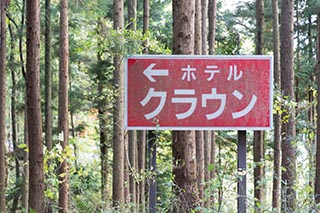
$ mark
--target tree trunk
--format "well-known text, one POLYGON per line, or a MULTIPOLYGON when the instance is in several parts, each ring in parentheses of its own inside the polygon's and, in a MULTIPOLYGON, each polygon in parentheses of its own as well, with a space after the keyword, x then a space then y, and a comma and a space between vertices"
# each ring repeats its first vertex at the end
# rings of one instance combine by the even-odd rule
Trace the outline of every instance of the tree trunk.
POLYGON ((45 142, 48 150, 49 152, 52 148, 52 103, 51 105, 52 99, 52 82, 51 61, 51 5, 50 0, 46 0, 45 3, 45 142))
MULTIPOLYGON (((173 163, 174 167, 173 170, 175 186, 175 193, 177 193, 181 207, 178 211, 185 212, 191 212, 196 206, 198 202, 197 176, 196 157, 195 131, 173 131, 172 136, 172 146, 174 162, 173 163)), ((193 0, 173 0, 173 54, 193 54, 194 50, 194 13, 195 5, 193 0)))
POLYGON ((197 55, 201 55, 202 51, 202 24, 201 19, 202 21, 201 4, 201 0, 196 0, 195 3, 195 14, 194 37, 194 54, 197 55))
MULTIPOLYGON (((209 51, 209 55, 213 55, 215 50, 216 21, 216 17, 217 1, 215 0, 209 0, 209 3, 208 8, 209 6, 208 12, 209 30, 208 39, 209 51)), ((216 138, 215 136, 216 132, 214 131, 210 131, 211 135, 210 157, 210 162, 213 166, 213 168, 210 172, 210 179, 214 179, 216 175, 216 161, 215 163, 216 156, 215 158, 216 152, 216 138)), ((211 206, 214 207, 215 205, 215 193, 212 191, 210 192, 211 196, 211 206)))
MULTIPOLYGON (((278 211, 280 210, 280 191, 281 169, 281 117, 279 112, 274 113, 274 169, 273 180, 272 203, 272 207, 278 211)), ((278 0, 272 0, 273 22, 273 48, 274 66, 273 64, 274 72, 274 80, 275 88, 280 89, 280 61, 279 52, 280 54, 279 46, 280 48, 279 39, 279 17, 278 0)))
POLYGON ((68 97, 69 75, 69 70, 68 72, 69 64, 69 50, 68 27, 68 0, 61 0, 60 3, 61 4, 60 9, 60 49, 59 72, 59 102, 58 125, 58 131, 61 136, 59 139, 63 152, 62 162, 60 164, 58 169, 59 179, 59 198, 58 202, 59 208, 59 212, 62 213, 68 212, 68 198, 69 194, 68 177, 68 165, 67 160, 66 149, 68 145, 69 133, 68 108, 68 97))
MULTIPOLYGON (((122 61, 120 55, 115 55, 114 60, 115 71, 114 72, 114 81, 115 99, 113 107, 113 194, 113 206, 117 207, 124 202, 124 143, 123 120, 123 110, 121 106, 123 106, 123 80, 124 70, 122 61)), ((114 30, 122 30, 124 23, 124 15, 123 8, 124 10, 123 0, 114 0, 114 30)))
MULTIPOLYGON (((47 149, 49 153, 52 149, 52 82, 51 59, 51 0, 46 0, 45 3, 45 127, 44 125, 45 131, 45 142, 47 149)), ((52 212, 52 204, 53 200, 49 199, 48 202, 46 209, 47 207, 47 212, 52 212)), ((47 163, 49 168, 52 160, 48 160, 47 163)))
POLYGON ((209 0, 209 8, 208 12, 209 26, 209 33, 208 37, 209 43, 208 41, 209 47, 209 55, 213 55, 214 53, 215 46, 216 24, 216 17, 217 1, 215 0, 209 0))
MULTIPOLYGON (((204 174, 205 170, 204 163, 204 144, 203 131, 195 131, 196 148, 197 170, 197 182, 199 193, 199 199, 201 200, 203 199, 204 189, 204 174)), ((199 55, 202 53, 202 21, 201 0, 196 0, 195 3, 195 14, 194 31, 195 29, 194 36, 194 54, 199 55)), ((203 206, 202 203, 201 206, 203 206)))
MULTIPOLYGON (((318 91, 317 96, 317 139, 316 144, 317 142, 316 159, 316 167, 315 186, 315 201, 318 205, 320 202, 320 103, 320 94, 318 91)), ((320 87, 320 13, 318 13, 317 21, 318 25, 317 28, 318 34, 317 53, 317 85, 319 89, 320 87)))
POLYGON ((26 37, 27 41, 26 85, 27 103, 27 118, 29 149, 29 162, 31 166, 29 167, 30 173, 29 191, 32 196, 29 197, 29 207, 37 212, 44 212, 44 165, 43 148, 41 107, 40 86, 40 0, 26 0, 27 28, 27 33, 26 37))
POLYGON ((6 141, 6 89, 6 10, 8 5, 8 1, 2 1, 0 7, 1 11, 1 26, 0 55, 0 111, 0 175, 0 212, 6 212, 6 196, 5 198, 6 190, 6 159, 5 155, 6 151, 5 145, 6 141))
MULTIPOLYGON (((254 172, 254 193, 255 211, 257 212, 261 211, 261 207, 262 207, 264 203, 265 193, 265 187, 263 179, 265 174, 264 163, 264 131, 254 131, 254 139, 253 143, 254 155, 254 165, 255 163, 254 172)), ((263 0, 256 0, 256 55, 263 55, 264 43, 264 8, 264 4, 263 0)))
MULTIPOLYGON (((294 107, 286 106, 285 111, 282 116, 288 118, 282 122, 282 167, 284 168, 282 171, 282 201, 283 201, 281 206, 283 211, 291 212, 295 210, 296 195, 294 187, 294 183, 296 178, 295 157, 295 149, 294 145, 295 133, 295 124, 294 120, 295 116, 295 111, 294 107)), ((294 95, 293 83, 294 79, 294 69, 293 46, 293 35, 294 31, 293 27, 294 5, 294 0, 283 0, 281 3, 281 24, 280 33, 281 45, 280 49, 281 71, 281 89, 285 99, 287 99, 290 101, 294 101, 295 96, 294 95)))
MULTIPOLYGON (((137 132, 134 130, 129 130, 128 133, 128 144, 129 164, 129 170, 130 178, 129 176, 130 196, 130 200, 133 205, 134 203, 134 205, 132 209, 133 212, 137 212, 136 211, 135 207, 137 203, 137 198, 136 193, 137 189, 136 186, 137 184, 135 176, 136 176, 136 172, 138 171, 136 161, 137 163, 137 132)), ((136 30, 137 8, 137 0, 129 0, 128 3, 128 29, 134 31, 136 30)))
POLYGON ((201 22, 202 32, 202 55, 207 55, 208 53, 208 19, 208 0, 201 0, 201 14, 202 18, 201 22))

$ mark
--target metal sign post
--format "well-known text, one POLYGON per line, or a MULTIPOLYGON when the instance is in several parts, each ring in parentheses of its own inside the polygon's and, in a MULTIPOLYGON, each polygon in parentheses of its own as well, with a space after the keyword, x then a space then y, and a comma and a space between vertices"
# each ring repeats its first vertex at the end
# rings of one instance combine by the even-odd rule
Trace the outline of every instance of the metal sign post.
POLYGON ((246 213, 246 150, 246 131, 238 131, 238 176, 239 174, 238 181, 238 200, 237 198, 238 204, 238 212, 241 213, 246 213))

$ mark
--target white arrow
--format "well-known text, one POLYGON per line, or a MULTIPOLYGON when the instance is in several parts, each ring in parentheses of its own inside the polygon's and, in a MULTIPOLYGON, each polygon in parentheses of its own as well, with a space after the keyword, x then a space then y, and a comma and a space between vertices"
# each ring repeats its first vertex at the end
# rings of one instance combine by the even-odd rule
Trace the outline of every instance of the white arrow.
POLYGON ((168 70, 158 69, 152 69, 156 64, 157 63, 153 63, 149 65, 144 71, 145 72, 143 72, 146 77, 152 82, 156 82, 156 80, 152 77, 155 76, 167 76, 169 75, 168 70))

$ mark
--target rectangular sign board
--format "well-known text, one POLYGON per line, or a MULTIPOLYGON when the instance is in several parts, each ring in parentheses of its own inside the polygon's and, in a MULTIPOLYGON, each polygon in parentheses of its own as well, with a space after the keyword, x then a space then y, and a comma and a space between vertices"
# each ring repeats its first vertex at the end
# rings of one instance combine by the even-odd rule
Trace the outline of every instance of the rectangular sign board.
POLYGON ((199 130, 263 130, 272 128, 272 99, 273 93, 272 78, 272 56, 210 56, 188 55, 138 55, 125 57, 125 128, 130 129, 144 130, 159 129, 184 130, 190 129, 199 130))

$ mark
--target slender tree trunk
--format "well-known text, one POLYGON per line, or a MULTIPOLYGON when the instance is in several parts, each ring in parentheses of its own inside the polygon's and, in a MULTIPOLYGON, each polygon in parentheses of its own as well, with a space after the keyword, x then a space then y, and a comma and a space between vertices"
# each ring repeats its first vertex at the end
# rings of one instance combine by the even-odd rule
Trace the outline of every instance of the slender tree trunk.
POLYGON ((6 196, 5 198, 6 190, 6 160, 5 156, 6 150, 5 146, 6 140, 6 83, 6 11, 9 1, 2 1, 0 7, 1 11, 1 24, 0 55, 0 112, 0 175, 0 212, 6 212, 6 196))
POLYGON ((27 120, 29 148, 29 161, 31 166, 29 167, 30 173, 30 178, 29 187, 31 196, 29 198, 29 207, 37 212, 44 212, 44 167, 42 127, 40 88, 40 0, 27 0, 26 3, 27 25, 27 63, 26 80, 27 102, 27 120))
POLYGON ((45 137, 46 145, 49 152, 52 148, 52 103, 51 105, 52 99, 52 82, 51 61, 51 4, 50 0, 46 0, 45 3, 45 137))
MULTIPOLYGON (((15 164, 15 173, 16 177, 15 184, 17 188, 19 187, 20 183, 20 168, 19 157, 18 155, 19 151, 17 137, 17 133, 16 102, 16 95, 17 89, 16 76, 14 64, 15 62, 14 52, 15 48, 15 34, 12 29, 10 22, 8 26, 8 27, 10 34, 10 49, 9 64, 12 66, 10 67, 11 73, 12 86, 11 99, 11 110, 12 140, 14 150, 15 164)), ((19 191, 15 193, 14 198, 12 204, 11 212, 15 213, 18 208, 18 206, 20 195, 19 191)))
POLYGON ((217 1, 215 0, 209 0, 208 18, 209 22, 209 33, 208 37, 209 43, 208 41, 209 47, 209 55, 213 55, 214 53, 215 46, 216 24, 216 19, 217 1))
MULTIPOLYGON (((280 191, 281 169, 281 117, 279 112, 274 113, 274 167, 273 182, 272 201, 272 205, 273 209, 277 209, 277 211, 280 211, 280 191)), ((274 66, 273 64, 274 72, 274 83, 276 89, 280 89, 280 82, 281 84, 280 77, 280 53, 279 46, 280 48, 279 39, 279 17, 278 0, 272 0, 273 22, 273 48, 274 66)))
MULTIPOLYGON (((114 75, 114 81, 115 99, 113 107, 113 191, 112 195, 113 201, 113 206, 117 207, 124 202, 124 144, 123 119, 123 110, 121 106, 123 105, 123 88, 122 90, 123 82, 123 77, 124 73, 122 60, 120 55, 116 55, 114 58, 114 64, 115 68, 114 75)), ((114 30, 122 30, 124 25, 124 5, 123 0, 114 0, 114 30)))
POLYGON ((202 52, 202 21, 201 23, 202 18, 201 4, 201 0, 195 0, 195 12, 194 37, 194 54, 196 55, 200 55, 202 52))
MULTIPOLYGON (((139 172, 141 176, 145 178, 146 162, 146 131, 142 130, 138 130, 137 133, 138 164, 138 166, 139 172)), ((139 207, 139 212, 144 213, 145 213, 146 202, 146 198, 145 194, 146 190, 146 180, 143 178, 142 179, 138 184, 139 196, 138 195, 139 201, 138 199, 139 207)), ((144 0, 143 9, 143 34, 146 35, 149 29, 149 0, 144 0)), ((147 38, 144 42, 144 47, 143 52, 144 54, 148 54, 148 40, 147 38)))
MULTIPOLYGON (((254 154, 254 161, 255 165, 254 170, 254 193, 255 211, 257 212, 261 211, 261 207, 262 207, 264 203, 265 193, 265 187, 263 179, 265 174, 264 169, 264 131, 254 131, 254 140, 253 144, 254 154)), ((264 43, 264 33, 263 35, 264 27, 264 4, 263 0, 256 0, 256 55, 263 55, 264 43)))
POLYGON ((60 142, 64 155, 62 161, 59 166, 58 170, 59 178, 59 198, 58 202, 59 208, 59 212, 62 213, 69 212, 68 205, 69 189, 68 180, 68 176, 69 166, 67 162, 68 156, 65 155, 65 152, 68 145, 69 133, 68 108, 68 97, 69 75, 69 50, 68 27, 68 0, 61 0, 60 3, 60 49, 59 72, 59 102, 58 125, 58 132, 62 137, 59 138, 60 142))
MULTIPOLYGON (((315 186, 315 201, 318 205, 320 202, 320 103, 320 94, 318 91, 317 96, 317 139, 316 144, 317 142, 316 159, 316 167, 315 186)), ((318 23, 317 28, 318 34, 317 53, 317 85, 319 89, 320 87, 320 13, 318 13, 317 22, 318 23)))
MULTIPOLYGON (((197 176, 196 157, 195 131, 173 131, 172 136, 172 146, 174 162, 173 163, 174 167, 173 170, 175 186, 175 191, 178 195, 181 207, 178 211, 185 212, 191 212, 196 206, 198 202, 197 176)), ((173 54, 193 54, 194 50, 194 18, 195 2, 192 0, 173 0, 173 54)))
MULTIPOLYGON (((204 174, 205 170, 204 163, 204 142, 203 131, 195 131, 196 148, 197 170, 197 181, 199 193, 199 199, 201 200, 203 199, 204 191, 204 174)), ((195 3, 195 14, 194 31, 195 29, 194 36, 194 54, 199 55, 202 53, 202 21, 201 0, 196 0, 195 3)), ((201 206, 203 206, 202 203, 201 206)))
POLYGON ((108 162, 109 160, 108 155, 109 151, 109 147, 107 135, 108 135, 107 123, 108 113, 102 109, 99 109, 99 119, 100 139, 100 147, 101 167, 101 183, 102 181, 101 193, 102 201, 105 202, 109 196, 108 183, 109 168, 109 164, 108 162))
MULTIPOLYGON (((29 152, 25 151, 24 150, 23 157, 23 169, 22 196, 22 207, 25 209, 29 209, 29 175, 30 172, 29 167, 29 152)), ((21 73, 25 79, 26 81, 26 72, 24 59, 23 54, 23 33, 25 22, 25 18, 26 0, 22 0, 21 19, 21 25, 19 29, 19 55, 20 61, 21 73)), ((24 144, 29 148, 28 134, 27 107, 27 91, 25 91, 25 95, 24 100, 25 98, 24 113, 24 144)))
POLYGON ((201 22, 202 32, 202 51, 202 55, 207 55, 208 53, 208 0, 201 0, 201 14, 202 18, 201 22))
MULTIPOLYGON (((213 55, 214 53, 215 47, 216 23, 216 19, 217 1, 215 0, 209 0, 208 11, 209 30, 208 39, 209 51, 209 55, 213 55)), ((210 158, 210 163, 214 166, 212 170, 210 172, 210 179, 214 179, 216 175, 216 161, 215 163, 216 156, 216 139, 215 135, 216 133, 215 131, 211 131, 211 142, 210 153, 211 151, 210 158)), ((214 191, 210 191, 211 197, 211 205, 214 209, 215 203, 215 198, 216 196, 214 191)))
MULTIPOLYGON (((136 187, 137 183, 135 177, 137 173, 136 172, 138 171, 136 163, 137 161, 137 134, 135 130, 129 130, 128 132, 128 136, 129 166, 130 178, 129 176, 130 195, 130 199, 131 203, 136 204, 137 204, 137 198, 136 193, 137 189, 136 187)), ((128 3, 128 21, 129 21, 128 25, 128 29, 134 31, 136 30, 137 8, 137 0, 129 0, 128 3)), ((135 206, 134 208, 133 206, 132 211, 136 211, 135 206)))
MULTIPOLYGON (((45 142, 47 149, 49 153, 52 149, 52 82, 51 59, 51 0, 46 0, 45 3, 45 142)), ((46 208, 48 213, 52 212, 52 202, 53 202, 50 198, 49 200, 46 208)), ((47 162, 49 168, 52 162, 49 159, 47 162)))
MULTIPOLYGON (((282 206, 281 204, 282 211, 294 211, 295 207, 296 197, 296 193, 294 188, 294 184, 296 179, 295 146, 294 148, 295 130, 295 124, 294 120, 295 116, 295 108, 288 106, 284 106, 286 107, 283 116, 289 118, 282 122, 282 129, 283 133, 282 140, 282 167, 284 168, 282 171, 282 206)), ((282 0, 281 5, 281 24, 280 33, 281 45, 280 49, 281 71, 281 89, 284 97, 290 101, 294 101, 294 70, 293 47, 293 35, 294 31, 293 27, 294 5, 294 0, 282 0)))

